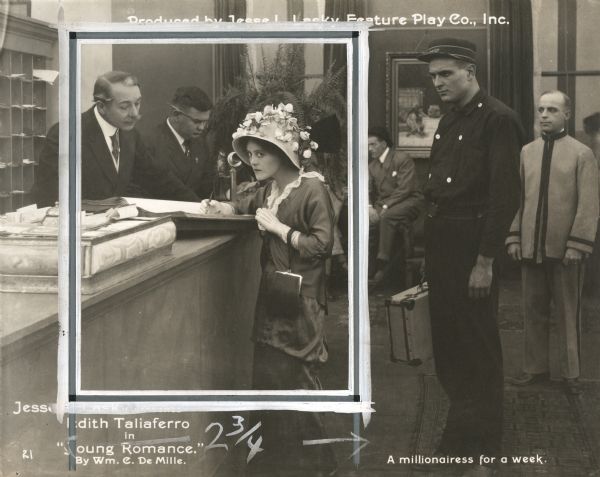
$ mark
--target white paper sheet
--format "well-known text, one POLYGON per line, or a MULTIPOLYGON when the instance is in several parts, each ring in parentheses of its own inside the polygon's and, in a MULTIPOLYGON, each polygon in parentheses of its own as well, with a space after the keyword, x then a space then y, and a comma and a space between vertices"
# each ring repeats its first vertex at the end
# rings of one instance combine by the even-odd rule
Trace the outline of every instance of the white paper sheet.
POLYGON ((174 201, 153 199, 124 197, 129 205, 134 205, 149 212, 156 213, 169 213, 182 212, 192 214, 201 214, 200 203, 180 201, 174 201))
POLYGON ((34 78, 43 80, 44 81, 50 84, 53 84, 60 72, 53 70, 37 69, 33 69, 33 74, 34 78))

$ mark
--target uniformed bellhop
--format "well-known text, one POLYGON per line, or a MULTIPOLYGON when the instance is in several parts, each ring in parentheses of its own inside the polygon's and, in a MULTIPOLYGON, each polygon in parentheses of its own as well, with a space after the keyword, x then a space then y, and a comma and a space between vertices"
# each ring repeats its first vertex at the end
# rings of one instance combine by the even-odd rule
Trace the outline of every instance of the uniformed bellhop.
MULTIPOLYGON (((441 120, 435 135, 431 152, 429 177, 425 187, 428 210, 425 224, 426 274, 429 285, 430 308, 435 361, 438 377, 450 401, 449 413, 438 452, 444 455, 476 456, 475 463, 481 454, 492 456, 501 453, 503 390, 502 354, 497 321, 497 282, 494 269, 494 260, 503 250, 503 243, 520 200, 519 153, 524 141, 523 129, 515 112, 480 89, 476 77, 476 46, 468 41, 453 39, 434 40, 420 59, 429 63, 429 72, 441 100, 453 106, 441 120)), ((486 475, 488 469, 477 469, 479 475, 486 475)))

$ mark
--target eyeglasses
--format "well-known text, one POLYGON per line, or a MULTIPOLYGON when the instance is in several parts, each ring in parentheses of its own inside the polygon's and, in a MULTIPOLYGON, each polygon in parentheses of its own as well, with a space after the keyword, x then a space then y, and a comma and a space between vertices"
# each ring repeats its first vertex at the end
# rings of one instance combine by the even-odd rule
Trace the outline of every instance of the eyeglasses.
POLYGON ((198 119, 191 116, 173 105, 170 106, 176 111, 189 119, 197 126, 204 126, 208 123, 208 119, 198 119))

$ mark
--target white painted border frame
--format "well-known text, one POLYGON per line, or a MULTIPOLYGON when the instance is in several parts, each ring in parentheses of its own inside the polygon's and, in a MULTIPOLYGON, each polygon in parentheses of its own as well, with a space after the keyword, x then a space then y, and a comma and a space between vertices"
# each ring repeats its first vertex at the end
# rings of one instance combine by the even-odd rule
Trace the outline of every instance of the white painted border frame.
MULTIPOLYGON (((79 254, 75 253, 69 267, 69 250, 80 250, 80 236, 74 237, 74 243, 69 243, 69 220, 74 220, 78 231, 80 200, 75 201, 76 217, 69 217, 69 174, 69 141, 69 128, 63 126, 60 130, 59 165, 61 172, 59 185, 61 218, 59 237, 59 320, 57 413, 62 420, 62 413, 120 413, 249 410, 268 409, 354 413, 365 413, 365 421, 371 411, 370 336, 366 279, 358 280, 359 308, 355 308, 356 295, 349 294, 349 318, 354 323, 349 328, 349 384, 359 381, 359 389, 323 391, 125 391, 81 391, 80 386, 80 349, 81 307, 79 254), (357 395, 361 398, 358 402, 340 401, 199 401, 168 401, 170 396, 258 396, 262 395, 347 397, 357 395), (75 379, 75 394, 79 396, 160 396, 166 400, 154 401, 69 401, 69 380, 75 379), (75 375, 70 375, 69 336, 71 310, 76 315, 76 352, 75 375), (69 309, 69 295, 74 292, 76 297, 74 310, 69 309), (74 272, 74 290, 69 289, 69 269, 74 272), (354 353, 358 354, 359 370, 354 369, 354 353), (358 320, 358 337, 353 334, 358 320), (359 317, 354 316, 357 309, 359 317)), ((83 33, 170 33, 185 34, 212 33, 239 34, 241 38, 192 38, 170 39, 77 39, 76 85, 80 85, 80 44, 93 43, 211 43, 343 43, 347 45, 348 65, 354 67, 352 39, 328 38, 242 38, 242 34, 262 32, 271 35, 322 31, 355 32, 358 46, 357 71, 358 85, 353 85, 353 74, 348 74, 348 112, 349 121, 348 150, 353 151, 348 170, 349 186, 361 177, 357 192, 349 194, 349 229, 354 232, 355 215, 353 211, 358 210, 359 239, 353 236, 349 244, 350 270, 349 288, 353 290, 352 276, 366 277, 368 228, 367 218, 367 147, 368 111, 367 107, 368 55, 368 24, 354 23, 280 23, 249 25, 225 23, 217 24, 185 24, 144 26, 129 24, 59 24, 59 61, 60 67, 59 120, 62 125, 69 125, 69 98, 72 75, 70 68, 70 32, 83 33)), ((76 160, 73 165, 76 174, 75 197, 80 198, 80 161, 76 160)), ((80 132, 80 96, 77 90, 76 121, 80 132)), ((76 138, 76 151, 80 151, 80 134, 76 138)))

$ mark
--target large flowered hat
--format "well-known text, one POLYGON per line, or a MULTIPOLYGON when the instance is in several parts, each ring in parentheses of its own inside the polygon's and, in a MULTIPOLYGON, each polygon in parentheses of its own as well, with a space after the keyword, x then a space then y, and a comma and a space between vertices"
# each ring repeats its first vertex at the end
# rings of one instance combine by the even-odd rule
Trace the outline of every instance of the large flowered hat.
POLYGON ((249 139, 255 139, 267 142, 275 146, 285 154, 296 168, 301 169, 301 158, 310 159, 313 151, 318 148, 318 144, 310 139, 310 127, 302 128, 298 125, 297 118, 293 116, 294 111, 292 103, 286 104, 280 103, 277 107, 270 105, 265 106, 264 110, 247 114, 244 120, 233 135, 233 149, 246 164, 250 165, 246 145, 249 139))

